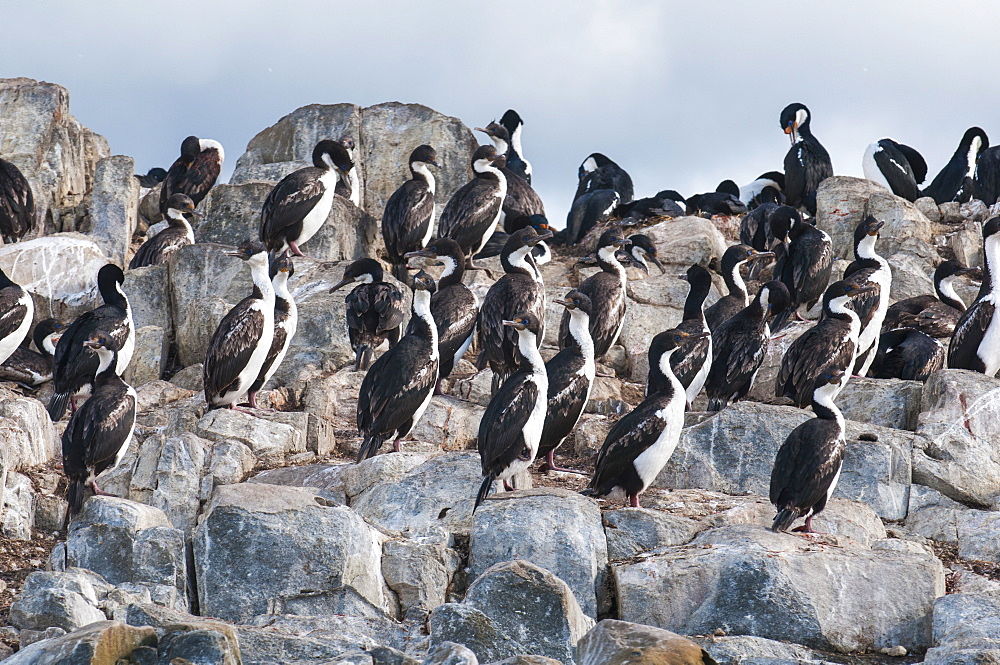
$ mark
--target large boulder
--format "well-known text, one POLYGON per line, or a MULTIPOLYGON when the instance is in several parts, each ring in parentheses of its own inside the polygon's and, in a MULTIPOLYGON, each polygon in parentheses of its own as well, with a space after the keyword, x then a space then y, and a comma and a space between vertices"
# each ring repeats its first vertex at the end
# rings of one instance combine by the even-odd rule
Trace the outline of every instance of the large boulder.
POLYGON ((103 137, 82 126, 69 111, 69 93, 63 86, 21 77, 0 80, 0 154, 19 168, 30 184, 34 197, 37 219, 48 227, 58 230, 74 230, 80 214, 79 206, 93 187, 96 165, 99 160, 110 155, 108 143, 103 137))
POLYGON ((12 471, 20 471, 45 464, 61 453, 60 440, 43 404, 36 399, 25 397, 4 388, 0 388, 0 419, 4 420, 11 433, 10 444, 4 446, 0 455, 0 464, 12 471))
POLYGON ((394 601, 386 595, 381 574, 381 549, 383 537, 347 507, 332 506, 312 489, 248 483, 218 487, 207 512, 194 535, 194 559, 198 585, 199 605, 203 613, 231 621, 244 622, 253 616, 267 613, 277 605, 300 604, 309 606, 309 611, 296 614, 354 614, 369 606, 376 612, 394 614, 394 601), (319 559, 315 555, 319 550, 324 554, 319 559))
POLYGON ((658 665, 664 662, 673 665, 714 665, 712 658, 698 643, 686 637, 660 628, 610 619, 605 619, 599 623, 579 641, 574 652, 577 665, 658 665))
POLYGON ((470 540, 470 575, 478 577, 495 564, 516 559, 528 561, 551 572, 569 585, 585 614, 594 618, 609 601, 603 594, 604 573, 608 558, 607 547, 600 511, 594 502, 574 492, 552 488, 493 494, 475 513, 470 540))
POLYGON ((99 607, 100 598, 110 586, 97 575, 89 571, 72 569, 64 572, 37 571, 28 575, 18 598, 11 606, 9 617, 11 623, 19 629, 44 630, 54 625, 68 632, 96 621, 104 621, 106 617, 99 607))
POLYGON ((980 594, 958 593, 939 598, 934 605, 933 634, 935 648, 929 649, 924 661, 935 665, 952 664, 995 663, 1000 656, 1000 592, 994 591, 980 594))
POLYGON ((62 636, 37 642, 21 650, 4 662, 8 665, 56 665, 113 664, 121 662, 129 662, 136 651, 150 648, 155 659, 157 638, 155 629, 147 626, 141 627, 130 626, 120 622, 97 621, 62 636))
POLYGON ((125 268, 133 234, 137 225, 139 198, 139 184, 134 176, 135 164, 131 157, 116 155, 100 160, 97 164, 94 177, 94 185, 89 207, 90 221, 90 235, 97 243, 112 263, 125 268))
POLYGON ((914 651, 931 645, 931 617, 934 600, 944 594, 944 567, 930 551, 877 547, 873 550, 852 544, 826 545, 800 537, 749 526, 729 526, 702 532, 689 546, 665 548, 635 561, 612 567, 617 594, 619 616, 624 620, 656 626, 684 634, 707 634, 721 628, 727 634, 748 634, 842 652, 901 646, 914 651))
POLYGON ((988 506, 1000 492, 1000 450, 995 443, 1000 440, 1000 379, 990 378, 980 373, 964 370, 944 369, 932 374, 925 384, 922 394, 922 406, 916 431, 924 442, 913 451, 913 477, 915 482, 928 486, 959 502, 988 506))

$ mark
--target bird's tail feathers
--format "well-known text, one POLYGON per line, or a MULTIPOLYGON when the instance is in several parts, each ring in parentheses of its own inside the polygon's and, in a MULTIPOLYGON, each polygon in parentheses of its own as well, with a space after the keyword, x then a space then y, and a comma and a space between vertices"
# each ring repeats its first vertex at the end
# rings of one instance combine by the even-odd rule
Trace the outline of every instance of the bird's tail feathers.
POLYGON ((355 371, 366 371, 372 362, 373 350, 370 346, 364 344, 359 346, 356 352, 356 360, 355 371))
POLYGON ((772 525, 771 530, 777 532, 786 531, 799 516, 799 514, 797 510, 790 508, 784 508, 777 513, 772 525))
POLYGON ((717 412, 722 410, 728 404, 728 400, 721 398, 712 398, 708 400, 707 408, 706 406, 708 412, 717 412))
POLYGON ((497 475, 492 471, 487 474, 481 485, 477 495, 473 510, 473 513, 482 502, 486 499, 490 492, 497 475))
POLYGON ((71 479, 67 491, 67 499, 69 506, 69 513, 71 516, 79 513, 83 507, 84 499, 85 481, 77 479, 71 479))
POLYGON ((371 436, 365 438, 361 445, 356 459, 356 463, 359 463, 371 457, 375 456, 380 449, 385 439, 383 436, 371 436))
POLYGON ((61 393, 55 393, 51 399, 48 408, 48 412, 52 421, 57 423, 65 413, 69 399, 69 394, 61 393))

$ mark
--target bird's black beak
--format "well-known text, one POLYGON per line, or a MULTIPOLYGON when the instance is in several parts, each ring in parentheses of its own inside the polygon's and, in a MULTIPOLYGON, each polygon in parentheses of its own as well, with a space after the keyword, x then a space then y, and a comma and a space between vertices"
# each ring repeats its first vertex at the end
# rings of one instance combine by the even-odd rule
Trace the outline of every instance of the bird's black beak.
POLYGON ((223 253, 227 256, 229 256, 241 258, 243 257, 243 253, 241 251, 237 250, 228 250, 223 253))
POLYGON ((514 328, 517 330, 522 330, 526 327, 521 323, 517 321, 511 320, 503 320, 502 325, 514 328))
POLYGON ((429 250, 415 250, 404 254, 404 258, 408 259, 413 258, 436 258, 437 254, 429 250))
POLYGON ((575 306, 571 301, 560 299, 554 299, 553 302, 571 309, 575 306))
POLYGON ((544 240, 552 237, 553 233, 550 231, 544 231, 532 237, 525 240, 526 244, 533 247, 539 243, 544 240))
POLYGON ((775 257, 775 252, 769 251, 764 252, 755 252, 750 258, 750 260, 758 260, 767 258, 771 258, 775 257))
POLYGON ((705 331, 695 334, 690 334, 687 336, 689 341, 699 340, 706 339, 711 337, 711 332, 703 332, 705 331))
POLYGON ((355 279, 346 277, 343 279, 330 289, 329 293, 332 293, 338 290, 344 286, 353 282, 355 279))
POLYGON ((831 378, 830 383, 836 385, 840 385, 842 382, 845 375, 844 371, 837 371, 832 374, 831 378))
POLYGON ((83 342, 83 346, 90 349, 96 349, 101 347, 101 345, 98 341, 92 340, 87 340, 83 342))
POLYGON ((876 235, 880 229, 884 227, 885 223, 884 221, 879 221, 868 230, 868 235, 876 235))
POLYGON ((434 166, 438 168, 442 167, 441 166, 439 162, 435 160, 431 160, 427 162, 427 163, 434 166))
POLYGON ((855 298, 856 296, 877 291, 880 288, 877 286, 870 285, 866 286, 860 287, 850 295, 855 298))
MULTIPOLYGON (((661 272, 661 274, 665 274, 665 268, 659 260, 656 255, 650 254, 647 253, 647 258, 653 262, 658 268, 661 272)), ((686 274, 685 277, 686 279, 686 274)))

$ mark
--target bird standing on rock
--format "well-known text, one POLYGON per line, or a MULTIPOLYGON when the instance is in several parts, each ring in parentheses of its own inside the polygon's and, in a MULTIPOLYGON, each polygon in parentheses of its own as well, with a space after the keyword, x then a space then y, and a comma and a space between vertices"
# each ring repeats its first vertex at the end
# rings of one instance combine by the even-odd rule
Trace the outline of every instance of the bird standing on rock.
POLYGON ((11 162, 0 159, 0 236, 4 243, 13 243, 23 238, 35 224, 35 205, 32 190, 27 180, 19 169, 11 162))
POLYGON ((430 303, 435 284, 427 272, 421 271, 414 276, 412 314, 407 332, 396 345, 376 360, 363 379, 359 392, 357 407, 357 428, 363 439, 356 460, 360 462, 375 455, 387 439, 394 439, 394 452, 400 452, 400 441, 410 433, 428 407, 438 380, 439 359, 437 330, 430 303))
POLYGON ((778 511, 771 527, 773 531, 786 531, 798 517, 806 516, 805 524, 794 531, 813 533, 811 520, 825 508, 837 485, 846 448, 844 418, 834 402, 846 373, 838 367, 828 367, 821 370, 811 384, 811 404, 815 417, 799 425, 791 432, 778 450, 771 475, 769 498, 778 511))
MULTIPOLYGON (((830 280, 833 262, 832 240, 827 233, 802 220, 797 210, 789 206, 780 206, 770 217, 770 227, 776 240, 783 243, 776 252, 777 258, 773 276, 785 284, 791 297, 791 306, 787 311, 801 320, 800 308, 809 311, 822 296, 830 280)), ((784 327, 784 320, 774 322, 772 329, 775 333, 784 327)))
MULTIPOLYGON (((710 292, 712 281, 708 269, 694 263, 681 278, 689 282, 690 289, 684 305, 682 321, 676 328, 688 334, 690 342, 683 345, 670 356, 671 368, 685 390, 687 402, 689 407, 703 388, 712 364, 713 355, 712 336, 700 337, 700 333, 710 333, 704 314, 704 302, 710 292)), ((646 392, 647 396, 663 389, 663 385, 668 379, 656 366, 655 361, 660 352, 651 348, 650 347, 650 365, 647 381, 646 392)))
POLYGON ((424 249, 434 234, 434 221, 436 182, 430 166, 439 167, 436 151, 430 145, 420 145, 412 151, 409 157, 409 167, 412 175, 411 179, 402 184, 387 200, 381 222, 381 228, 394 277, 404 283, 407 279, 405 254, 424 249))
MULTIPOLYGON (((539 322, 543 322, 545 313, 545 293, 541 273, 531 256, 533 247, 552 234, 539 234, 530 226, 511 235, 501 254, 501 263, 506 273, 491 286, 485 297, 479 313, 477 331, 480 353, 477 365, 482 369, 488 363, 494 374, 492 388, 494 393, 518 365, 517 349, 520 343, 520 336, 512 327, 502 323, 522 313, 532 314, 539 322)), ((536 338, 540 345, 545 326, 540 323, 542 328, 536 338)))
POLYGON ((503 205, 507 192, 507 179, 501 169, 504 164, 504 158, 491 144, 478 147, 471 160, 474 177, 452 195, 441 214, 439 222, 439 236, 453 239, 459 244, 468 261, 468 269, 478 269, 473 262, 473 257, 481 251, 495 231, 503 213, 503 205))
POLYGON ((989 147, 989 139, 980 127, 972 127, 966 131, 956 151, 946 165, 923 191, 921 195, 932 197, 937 204, 954 201, 964 203, 970 200, 975 192, 974 176, 980 154, 989 147))
POLYGON ((888 330, 905 327, 917 329, 924 333, 936 338, 950 338, 957 322, 967 307, 962 299, 955 290, 955 281, 960 278, 982 279, 983 271, 979 268, 968 268, 955 260, 945 260, 936 267, 933 278, 936 295, 921 295, 898 301, 889 306, 882 327, 883 334, 888 330))
POLYGON ((0 363, 6 361, 20 345, 27 336, 31 326, 34 314, 34 304, 31 296, 23 287, 13 282, 0 268, 0 363))
MULTIPOLYGON (((509 226, 508 223, 520 217, 529 217, 536 214, 544 216, 545 212, 543 203, 526 179, 522 178, 516 174, 505 164, 498 166, 506 179, 506 192, 502 207, 504 232, 510 233, 516 229, 509 226)), ((508 130, 499 123, 492 122, 485 128, 475 128, 489 135, 499 155, 509 155, 510 140, 508 130)))
POLYGON ((662 350, 656 364, 667 380, 659 391, 650 395, 633 410, 621 418, 610 430, 598 455, 594 474, 584 494, 593 496, 616 498, 622 495, 627 497, 632 507, 639 507, 639 494, 649 487, 669 459, 678 443, 683 425, 686 396, 683 388, 670 367, 670 357, 679 347, 695 338, 707 337, 709 333, 700 333, 693 336, 676 329, 660 333, 652 339, 651 346, 662 350))
POLYGON ((914 149, 899 143, 889 138, 883 138, 867 147, 862 160, 863 169, 866 179, 884 186, 896 195, 913 202, 920 196, 919 185, 925 179, 927 168, 922 156, 914 149))
POLYGON ((225 315, 210 340, 203 368, 203 381, 206 400, 209 409, 226 407, 238 410, 237 404, 260 374, 271 348, 274 334, 275 293, 270 279, 268 256, 265 246, 257 240, 246 240, 234 251, 226 251, 225 255, 237 257, 249 264, 254 291, 225 315))
POLYGON ((366 258, 352 262, 345 270, 343 279, 330 289, 331 293, 348 284, 358 283, 345 299, 347 324, 350 342, 356 356, 355 371, 367 370, 371 363, 374 352, 387 343, 390 349, 400 338, 404 314, 402 308, 403 296, 395 286, 385 282, 382 265, 376 259, 366 258))
POLYGON ((853 369, 847 368, 852 375, 865 376, 868 371, 876 353, 882 325, 888 310, 892 279, 892 274, 888 261, 875 252, 875 245, 884 222, 878 221, 873 216, 869 216, 855 228, 854 241, 856 260, 845 269, 843 280, 850 280, 860 286, 872 286, 877 287, 865 296, 852 299, 851 306, 857 313, 860 320, 861 329, 856 348, 853 369))
POLYGON ((195 243, 193 229, 185 215, 198 216, 194 203, 186 194, 174 194, 166 203, 165 216, 169 226, 144 242, 133 257, 129 264, 129 270, 152 265, 165 265, 173 255, 183 247, 195 243))
POLYGON ((1000 217, 993 217, 983 227, 985 267, 983 274, 983 279, 977 299, 963 314, 956 325, 949 348, 947 362, 949 368, 967 369, 984 373, 988 376, 996 376, 1000 368, 1000 318, 997 314, 997 307, 1000 302, 1000 217))
POLYGON ((52 379, 52 358, 59 339, 70 323, 49 317, 36 324, 32 337, 37 351, 32 350, 26 346, 18 346, 14 351, 0 366, 0 380, 17 382, 24 386, 35 387, 52 379))
POLYGON ((506 165, 514 174, 522 178, 531 184, 532 170, 531 164, 523 157, 522 142, 523 121, 517 112, 512 109, 508 109, 501 118, 500 123, 508 131, 510 139, 509 147, 506 154, 506 165))
POLYGON ((789 135, 792 144, 784 159, 785 180, 784 191, 788 205, 796 208, 803 207, 812 215, 816 215, 816 195, 818 187, 823 180, 834 175, 832 163, 828 152, 813 135, 810 128, 811 116, 808 107, 799 103, 792 103, 782 110, 780 117, 780 124, 785 134, 789 135))
POLYGON ((729 247, 723 255, 721 262, 721 273, 727 287, 727 294, 721 298, 705 311, 705 318, 710 329, 714 330, 721 324, 749 305, 750 301, 745 282, 740 271, 742 266, 751 262, 755 262, 774 257, 774 252, 765 252, 759 251, 747 245, 740 244, 729 247))
POLYGON ((627 204, 632 202, 634 198, 634 191, 632 179, 627 172, 611 159, 600 153, 592 153, 583 161, 578 169, 579 184, 573 201, 588 193, 603 189, 611 189, 618 193, 619 199, 616 203, 627 204))
POLYGON ((99 365, 99 358, 95 352, 83 344, 96 330, 102 330, 112 337, 118 346, 114 369, 119 376, 123 374, 131 360, 135 349, 135 331, 130 304, 121 287, 124 282, 124 275, 121 269, 113 264, 107 264, 99 270, 96 283, 104 301, 103 305, 78 317, 66 330, 56 347, 53 362, 53 380, 55 392, 50 402, 48 412, 54 423, 62 418, 68 402, 76 409, 72 400, 77 396, 89 394, 99 365))
POLYGON ((78 514, 83 507, 85 487, 88 483, 96 494, 106 494, 96 484, 96 476, 119 463, 127 450, 133 434, 136 422, 137 396, 135 390, 116 374, 115 365, 120 345, 113 336, 101 330, 95 330, 80 344, 98 356, 98 364, 91 396, 81 408, 73 413, 62 436, 63 470, 69 480, 67 495, 70 515, 78 514))
POLYGON ((345 177, 339 178, 335 188, 335 193, 351 201, 356 207, 361 208, 361 195, 360 178, 358 173, 356 157, 356 145, 353 137, 344 134, 337 142, 345 148, 351 161, 351 166, 347 171, 345 177))
POLYGON ((296 303, 288 289, 287 280, 295 273, 291 257, 277 256, 271 260, 269 273, 275 294, 274 313, 274 332, 270 348, 264 362, 256 379, 248 390, 249 405, 253 408, 258 408, 256 397, 258 392, 276 372, 283 360, 297 329, 298 316, 296 303))
POLYGON ((488 405, 481 420, 478 435, 478 445, 484 478, 475 501, 474 510, 486 499, 496 479, 503 481, 506 489, 513 489, 508 480, 518 473, 527 470, 537 455, 546 416, 548 387, 548 379, 544 362, 538 350, 541 328, 539 320, 534 314, 523 312, 501 324, 517 332, 517 370, 507 377, 488 405))
POLYGON ((275 185, 263 203, 261 213, 260 239, 271 253, 288 252, 297 256, 304 256, 299 248, 317 233, 328 218, 333 205, 337 182, 347 178, 354 165, 346 148, 338 142, 330 140, 321 140, 315 147, 312 154, 313 166, 300 169, 286 176, 275 185))
POLYGON ((196 206, 204 199, 219 177, 224 160, 224 150, 219 142, 209 139, 200 139, 195 136, 189 136, 181 143, 181 154, 168 170, 161 187, 159 204, 161 213, 165 213, 170 199, 174 194, 186 194, 196 206))

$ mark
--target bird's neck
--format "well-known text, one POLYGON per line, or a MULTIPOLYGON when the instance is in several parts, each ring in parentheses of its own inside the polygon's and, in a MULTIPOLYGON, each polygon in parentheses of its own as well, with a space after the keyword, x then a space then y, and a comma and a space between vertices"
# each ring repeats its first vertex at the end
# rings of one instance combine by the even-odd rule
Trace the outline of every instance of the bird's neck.
POLYGON ((544 361, 537 347, 536 336, 537 335, 526 329, 518 331, 518 350, 520 355, 531 368, 533 374, 538 375, 546 375, 544 361))
POLYGON ((595 363, 595 353, 593 341, 589 328, 590 317, 587 313, 575 308, 570 311, 569 332, 585 361, 585 364, 592 365, 595 363))
POLYGON ((434 348, 436 348, 438 341, 437 329, 431 311, 431 293, 423 289, 414 290, 412 310, 413 315, 410 324, 417 332, 422 337, 429 338, 434 348))
POLYGON ((103 299, 106 304, 118 307, 130 313, 130 305, 128 300, 119 283, 115 280, 111 285, 101 289, 101 294, 103 299))
POLYGON ((257 298, 273 304, 275 296, 275 292, 269 275, 267 255, 262 252, 251 257, 248 262, 250 265, 252 279, 254 286, 254 294, 257 298))
POLYGON ((983 279, 980 291, 979 298, 994 292, 997 284, 1000 284, 1000 234, 995 234, 986 238, 984 243, 985 265, 983 272, 983 279))
POLYGON ((435 194, 436 182, 432 173, 424 162, 413 162, 411 165, 411 170, 414 180, 423 179, 426 183, 431 194, 435 194))
POLYGON ((815 390, 812 397, 811 403, 815 416, 819 418, 836 421, 843 435, 845 424, 843 416, 841 412, 834 402, 834 396, 836 395, 838 386, 832 384, 828 384, 815 390))
POLYGON ((95 350, 98 356, 99 362, 98 368, 95 374, 97 378, 107 378, 112 375, 115 375, 115 370, 117 363, 117 353, 106 348, 101 347, 95 350))
POLYGON ((287 302, 293 302, 293 298, 288 288, 288 273, 284 272, 278 272, 272 280, 272 285, 276 300, 281 300, 287 302))
POLYGON ((939 300, 953 308, 963 311, 967 308, 962 298, 957 293, 954 288, 954 280, 958 277, 955 275, 950 275, 940 280, 936 285, 936 290, 939 300))
POLYGON ((685 394, 684 388, 674 373, 669 360, 678 349, 675 348, 665 353, 661 354, 660 358, 655 367, 656 371, 661 375, 660 380, 654 383, 660 386, 670 385, 673 389, 674 395, 681 394, 685 394))
POLYGON ((881 265, 885 260, 875 252, 875 247, 877 236, 869 235, 866 234, 863 239, 858 242, 855 250, 856 258, 861 259, 872 259, 878 261, 881 265))
POLYGON ((838 299, 831 300, 824 314, 828 317, 848 321, 851 323, 852 329, 856 327, 860 330, 860 319, 857 313, 849 306, 846 297, 842 300, 838 299))
POLYGON ((491 136, 491 139, 495 147, 498 154, 505 155, 507 154, 510 146, 507 141, 501 138, 495 136, 491 136))
POLYGON ((744 260, 735 264, 730 271, 723 276, 726 283, 729 294, 742 299, 746 307, 749 303, 749 297, 745 282, 741 274, 740 267, 746 263, 744 260))
POLYGON ((523 155, 521 139, 522 126, 518 125, 511 133, 511 144, 510 149, 517 157, 523 159, 523 155))
POLYGON ((710 284, 691 283, 690 290, 684 304, 683 320, 704 320, 704 303, 710 291, 710 284))
POLYGON ((626 280, 626 271, 618 259, 616 253, 616 248, 612 246, 600 248, 597 253, 597 263, 604 271, 618 276, 624 286, 626 280))
POLYGON ((441 289, 452 285, 461 283, 465 269, 464 262, 459 262, 453 257, 445 255, 439 257, 444 264, 444 269, 438 281, 438 288, 441 289))
POLYGON ((12 281, 3 271, 0 271, 0 288, 5 288, 13 286, 17 286, 17 284, 12 281))
POLYGON ((501 256, 501 263, 506 273, 521 273, 529 275, 536 282, 541 282, 541 275, 531 253, 532 248, 529 246, 519 247, 509 254, 501 256))

